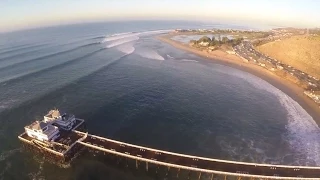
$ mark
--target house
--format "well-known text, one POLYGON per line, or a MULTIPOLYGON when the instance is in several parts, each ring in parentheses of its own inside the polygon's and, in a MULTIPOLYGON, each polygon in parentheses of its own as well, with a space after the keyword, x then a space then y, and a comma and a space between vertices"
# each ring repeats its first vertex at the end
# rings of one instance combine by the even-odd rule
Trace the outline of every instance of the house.
POLYGON ((71 130, 71 129, 76 122, 75 116, 70 114, 62 113, 62 115, 61 115, 59 110, 50 110, 47 115, 44 116, 44 122, 46 123, 50 123, 64 130, 71 130))
POLYGON ((25 126, 25 131, 29 137, 32 137, 38 140, 43 141, 53 141, 60 136, 58 127, 56 127, 50 124, 44 122, 36 121, 31 124, 27 126, 25 126))

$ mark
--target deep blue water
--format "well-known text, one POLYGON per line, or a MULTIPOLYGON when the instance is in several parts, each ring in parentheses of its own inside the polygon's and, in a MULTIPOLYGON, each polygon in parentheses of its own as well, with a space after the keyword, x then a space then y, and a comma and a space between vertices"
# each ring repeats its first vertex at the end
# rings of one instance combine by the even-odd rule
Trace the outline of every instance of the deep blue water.
MULTIPOLYGON (((154 36, 164 33, 169 29, 180 28, 196 28, 203 25, 198 23, 174 22, 150 22, 122 22, 87 24, 47 28, 0 34, 0 179, 70 179, 81 176, 81 170, 89 164, 91 168, 100 167, 100 163, 93 159, 79 162, 65 169, 48 164, 41 159, 22 153, 17 137, 22 132, 25 125, 37 119, 41 119, 43 114, 55 107, 73 113, 78 117, 85 119, 90 133, 99 135, 127 142, 181 153, 240 161, 264 163, 306 165, 320 165, 319 149, 320 130, 311 117, 294 101, 282 92, 263 80, 248 73, 203 59, 194 55, 174 48, 155 39, 154 36)), ((111 177, 133 178, 127 172, 107 168, 103 170, 111 177)))

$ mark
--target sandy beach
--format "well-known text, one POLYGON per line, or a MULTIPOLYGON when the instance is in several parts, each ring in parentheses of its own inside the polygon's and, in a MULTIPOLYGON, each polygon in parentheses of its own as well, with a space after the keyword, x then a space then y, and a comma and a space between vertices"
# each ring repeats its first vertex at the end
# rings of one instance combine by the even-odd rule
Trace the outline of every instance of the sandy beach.
POLYGON ((197 49, 189 46, 188 44, 184 44, 180 42, 172 40, 171 37, 179 34, 168 34, 156 37, 159 40, 169 44, 179 49, 194 53, 205 58, 205 59, 212 60, 216 63, 228 66, 247 72, 256 76, 266 81, 282 91, 293 99, 301 105, 316 122, 319 127, 320 123, 320 109, 316 103, 306 96, 304 94, 304 89, 293 83, 259 66, 249 63, 244 62, 241 58, 236 55, 228 54, 226 52, 219 50, 214 51, 210 53, 203 51, 197 49))

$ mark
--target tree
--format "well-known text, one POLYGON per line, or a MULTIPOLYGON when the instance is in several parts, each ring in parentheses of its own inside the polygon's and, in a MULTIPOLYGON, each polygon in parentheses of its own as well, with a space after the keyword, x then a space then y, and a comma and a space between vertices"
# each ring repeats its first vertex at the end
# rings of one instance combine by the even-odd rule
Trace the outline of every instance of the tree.
POLYGON ((222 35, 218 34, 218 41, 221 42, 221 36, 222 35))
POLYGON ((209 37, 205 36, 201 37, 198 41, 199 42, 209 42, 210 44, 211 40, 209 37))
POLYGON ((229 40, 228 37, 224 36, 222 39, 222 43, 224 44, 228 43, 229 40))
POLYGON ((235 40, 233 39, 229 39, 228 44, 232 46, 233 46, 237 45, 235 44, 235 40))
POLYGON ((215 42, 216 46, 221 46, 221 41, 217 40, 213 41, 215 42))
POLYGON ((242 37, 240 38, 235 39, 235 40, 234 44, 237 45, 241 43, 244 39, 242 37))
POLYGON ((212 46, 216 46, 217 44, 218 43, 214 40, 212 40, 209 45, 212 46))

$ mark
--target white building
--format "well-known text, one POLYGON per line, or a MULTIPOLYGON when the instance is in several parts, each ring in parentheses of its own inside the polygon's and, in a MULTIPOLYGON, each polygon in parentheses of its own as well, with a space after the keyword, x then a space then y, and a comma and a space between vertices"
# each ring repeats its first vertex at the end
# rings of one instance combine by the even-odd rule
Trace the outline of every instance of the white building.
POLYGON ((44 122, 49 123, 50 123, 59 127, 65 130, 71 130, 74 125, 76 122, 75 116, 73 115, 64 113, 61 115, 59 110, 50 110, 47 115, 44 116, 44 122))
POLYGON ((58 127, 56 127, 50 124, 43 122, 36 121, 31 124, 32 125, 25 126, 25 131, 29 137, 31 137, 41 141, 53 141, 60 136, 58 127))

